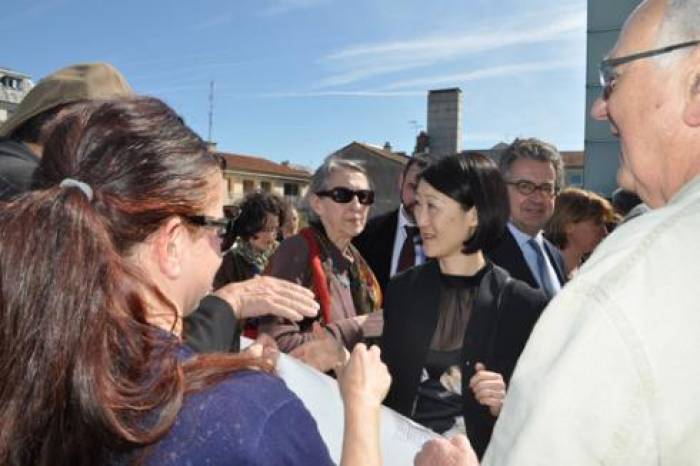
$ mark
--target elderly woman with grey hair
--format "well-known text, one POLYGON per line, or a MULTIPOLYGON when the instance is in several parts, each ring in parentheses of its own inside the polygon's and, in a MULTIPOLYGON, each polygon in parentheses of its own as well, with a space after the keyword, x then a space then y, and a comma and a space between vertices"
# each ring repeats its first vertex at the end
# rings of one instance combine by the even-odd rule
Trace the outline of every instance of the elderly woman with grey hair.
POLYGON ((381 305, 381 291, 373 272, 350 241, 364 229, 370 207, 375 198, 366 170, 357 162, 342 159, 332 155, 314 172, 306 198, 310 213, 310 226, 282 242, 269 263, 266 274, 292 281, 312 289, 321 308, 318 317, 306 319, 299 323, 279 318, 269 317, 259 329, 275 338, 281 350, 287 352, 322 371, 328 371, 345 353, 343 348, 351 350, 362 339, 380 337, 383 321, 378 311, 381 305))

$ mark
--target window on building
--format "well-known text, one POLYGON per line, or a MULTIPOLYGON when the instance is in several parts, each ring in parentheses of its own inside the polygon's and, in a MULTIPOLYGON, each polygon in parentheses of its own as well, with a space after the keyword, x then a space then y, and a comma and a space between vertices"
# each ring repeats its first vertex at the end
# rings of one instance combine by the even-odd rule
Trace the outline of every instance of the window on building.
POLYGON ((298 184, 290 183, 284 183, 283 187, 284 191, 284 196, 299 196, 299 186, 298 184))
POLYGON ((578 170, 571 172, 567 174, 567 185, 573 187, 581 187, 583 184, 583 175, 582 171, 578 170))
POLYGON ((4 86, 4 87, 15 90, 19 90, 20 88, 20 81, 19 79, 8 76, 3 76, 0 80, 4 86))
POLYGON ((262 181, 260 184, 261 191, 267 193, 271 192, 271 183, 266 181, 262 181))
POLYGON ((252 180, 243 180, 243 190, 244 194, 247 194, 254 191, 255 189, 254 181, 252 180))

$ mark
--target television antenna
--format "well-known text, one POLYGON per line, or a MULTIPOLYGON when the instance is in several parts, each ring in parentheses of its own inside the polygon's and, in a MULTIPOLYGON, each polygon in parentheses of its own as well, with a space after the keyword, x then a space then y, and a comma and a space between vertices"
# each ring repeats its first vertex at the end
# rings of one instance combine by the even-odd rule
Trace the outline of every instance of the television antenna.
POLYGON ((422 124, 421 126, 416 120, 410 120, 409 123, 415 134, 417 135, 422 128, 422 124))
POLYGON ((213 117, 214 95, 214 80, 211 80, 210 83, 209 101, 208 124, 208 141, 211 145, 212 141, 212 135, 213 117))

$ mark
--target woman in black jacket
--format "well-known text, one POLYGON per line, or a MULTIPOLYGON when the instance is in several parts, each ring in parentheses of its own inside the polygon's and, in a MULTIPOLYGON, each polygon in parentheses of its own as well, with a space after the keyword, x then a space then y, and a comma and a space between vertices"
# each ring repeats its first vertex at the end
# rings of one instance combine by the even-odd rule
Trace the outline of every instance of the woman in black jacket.
POLYGON ((532 329, 548 299, 539 291, 510 277, 506 271, 488 261, 482 252, 503 233, 509 215, 508 200, 505 184, 495 164, 485 156, 474 152, 445 157, 422 172, 417 189, 415 213, 426 256, 435 259, 396 276, 388 286, 384 309, 385 325, 382 340, 382 356, 392 376, 393 382, 385 404, 440 433, 466 432, 479 458, 483 455, 505 396, 507 384, 532 329))

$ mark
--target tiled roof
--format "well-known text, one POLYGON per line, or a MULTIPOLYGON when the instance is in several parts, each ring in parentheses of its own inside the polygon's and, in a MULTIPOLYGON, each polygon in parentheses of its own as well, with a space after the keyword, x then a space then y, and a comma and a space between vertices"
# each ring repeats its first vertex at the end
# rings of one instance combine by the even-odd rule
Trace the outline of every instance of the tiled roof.
POLYGON ((382 147, 377 146, 370 144, 361 142, 353 141, 352 143, 339 150, 338 152, 341 152, 352 145, 356 145, 374 154, 387 159, 404 164, 408 162, 409 158, 405 153, 401 152, 395 152, 387 150, 382 147))
POLYGON ((25 73, 19 72, 6 67, 0 66, 0 73, 3 74, 12 76, 20 78, 30 79, 32 77, 31 76, 25 73))
POLYGON ((291 167, 285 164, 275 162, 259 157, 230 153, 216 152, 225 158, 228 170, 277 175, 278 176, 286 176, 298 178, 310 179, 311 173, 307 171, 291 167))

